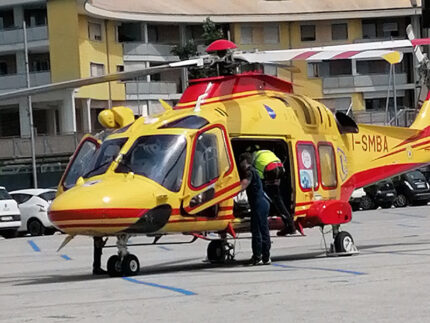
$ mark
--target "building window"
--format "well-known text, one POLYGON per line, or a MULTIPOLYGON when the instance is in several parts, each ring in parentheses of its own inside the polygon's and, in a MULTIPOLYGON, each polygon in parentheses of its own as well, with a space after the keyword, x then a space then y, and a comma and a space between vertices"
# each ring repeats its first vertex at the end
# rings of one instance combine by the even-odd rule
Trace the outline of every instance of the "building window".
POLYGON ((88 31, 89 39, 93 41, 102 41, 102 25, 99 23, 88 22, 88 31))
POLYGON ((301 41, 314 41, 316 40, 316 36, 315 25, 301 25, 301 41))
POLYGON ((49 71, 50 69, 50 64, 49 53, 42 53, 38 54, 30 54, 29 57, 29 68, 30 72, 34 72, 49 71))
POLYGON ((0 75, 9 75, 16 74, 17 72, 16 55, 2 55, 4 56, 0 56, 0 75))
POLYGON ((124 65, 117 65, 116 67, 116 71, 119 72, 123 72, 124 70, 124 65))
POLYGON ((348 24, 346 23, 341 23, 339 24, 332 24, 332 40, 347 40, 348 38, 348 24))
POLYGON ((264 36, 264 43, 267 44, 278 44, 279 42, 279 25, 277 24, 264 24, 263 32, 264 36))
POLYGON ((25 9, 24 12, 24 18, 28 28, 29 27, 43 26, 47 25, 47 13, 46 8, 34 9, 25 9))
POLYGON ((315 77, 317 78, 321 76, 320 73, 320 67, 321 63, 308 63, 308 77, 314 78, 315 77))
POLYGON ((346 59, 344 60, 339 60, 329 61, 329 75, 331 76, 348 75, 352 75, 352 65, 351 60, 346 59))
POLYGON ((246 26, 241 26, 241 44, 252 44, 253 42, 253 30, 252 26, 248 26, 244 25, 246 26))
POLYGON ((105 69, 104 64, 92 63, 90 63, 90 74, 92 77, 95 76, 101 76, 105 74, 105 69))
POLYGON ((7 10, 1 10, 0 13, 0 29, 4 29, 13 28, 14 26, 14 19, 13 10, 11 9, 7 10))

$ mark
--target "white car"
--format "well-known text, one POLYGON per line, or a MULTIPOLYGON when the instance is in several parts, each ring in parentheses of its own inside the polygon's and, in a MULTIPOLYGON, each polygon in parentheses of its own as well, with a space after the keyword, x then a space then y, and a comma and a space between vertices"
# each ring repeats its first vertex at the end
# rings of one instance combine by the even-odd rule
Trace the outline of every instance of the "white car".
POLYGON ((4 238, 8 238, 15 237, 17 233, 17 229, 21 226, 21 222, 20 211, 18 207, 17 203, 9 194, 5 188, 0 186, 0 235, 4 237, 4 238))
POLYGON ((56 189, 24 189, 10 192, 10 194, 17 203, 21 212, 21 220, 22 224, 18 230, 21 233, 29 232, 32 236, 37 236, 46 234, 49 235, 54 233, 56 229, 48 218, 48 209, 52 201, 55 197, 56 193, 56 189))

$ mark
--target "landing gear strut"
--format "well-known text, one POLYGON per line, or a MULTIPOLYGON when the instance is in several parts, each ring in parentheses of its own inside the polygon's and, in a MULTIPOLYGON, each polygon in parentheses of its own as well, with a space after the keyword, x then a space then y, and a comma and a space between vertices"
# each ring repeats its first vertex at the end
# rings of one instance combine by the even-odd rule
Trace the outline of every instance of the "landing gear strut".
POLYGON ((333 238, 333 242, 328 249, 327 246, 324 233, 322 228, 321 230, 325 246, 327 256, 346 256, 356 254, 360 253, 359 252, 353 241, 351 234, 345 231, 340 231, 340 225, 332 225, 333 238))
POLYGON ((220 264, 228 262, 233 260, 235 255, 235 246, 225 240, 221 239, 213 240, 209 243, 207 250, 207 258, 210 263, 216 264, 220 264))
POLYGON ((126 276, 130 276, 137 275, 140 269, 139 259, 134 255, 129 253, 127 249, 127 243, 130 236, 125 234, 118 236, 117 241, 118 255, 114 255, 110 257, 107 263, 107 268, 108 274, 112 277, 126 276))

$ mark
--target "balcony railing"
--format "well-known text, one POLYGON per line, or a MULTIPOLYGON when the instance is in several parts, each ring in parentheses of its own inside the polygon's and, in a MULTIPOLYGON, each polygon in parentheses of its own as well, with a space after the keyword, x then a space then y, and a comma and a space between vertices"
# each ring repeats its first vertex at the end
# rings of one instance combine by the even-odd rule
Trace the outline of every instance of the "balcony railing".
POLYGON ((178 93, 178 83, 174 82, 126 82, 126 95, 149 94, 174 94, 178 93))
MULTIPOLYGON (((383 88, 378 88, 379 87, 387 87, 388 85, 389 76, 386 74, 370 74, 366 75, 347 76, 327 77, 323 77, 323 90, 332 93, 344 93, 346 89, 346 91, 351 91, 354 89, 360 88, 360 90, 364 92, 369 91, 379 90, 383 90, 383 88)), ((396 74, 395 81, 396 79, 396 84, 400 90, 400 88, 405 89, 407 84, 407 73, 396 74)))
MULTIPOLYGON (((24 41, 23 28, 16 28, 14 29, 0 30, 0 45, 7 45, 23 43, 24 41)), ((30 43, 34 41, 48 40, 48 26, 39 26, 35 27, 27 28, 27 32, 28 42, 30 43)))
POLYGON ((136 55, 143 56, 164 56, 175 57, 176 59, 180 59, 176 56, 174 56, 171 52, 176 45, 162 44, 147 43, 137 42, 124 42, 123 47, 124 57, 136 55))
MULTIPOLYGON (((36 136, 35 141, 35 152, 37 157, 71 155, 76 148, 82 135, 82 134, 74 133, 76 134, 70 134, 51 136, 36 136)), ((31 145, 30 138, 17 138, 4 138, 0 139, 0 159, 31 158, 31 145)))
MULTIPOLYGON (((13 75, 8 75, 0 76, 0 91, 7 90, 18 89, 26 87, 26 74, 15 74, 13 75)), ((35 86, 47 84, 51 83, 50 71, 44 71, 42 72, 36 72, 30 73, 30 82, 31 86, 35 86)))

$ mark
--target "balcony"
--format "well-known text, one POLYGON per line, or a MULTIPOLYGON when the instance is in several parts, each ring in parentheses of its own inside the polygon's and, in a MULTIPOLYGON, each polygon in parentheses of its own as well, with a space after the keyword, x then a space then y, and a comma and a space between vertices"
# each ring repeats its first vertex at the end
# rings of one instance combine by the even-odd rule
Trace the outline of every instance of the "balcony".
MULTIPOLYGON (((323 94, 338 94, 356 92, 366 92, 383 91, 387 90, 389 76, 386 74, 373 74, 369 75, 364 75, 329 77, 323 77, 323 94)), ((397 90, 414 89, 414 84, 407 83, 407 73, 400 73, 395 76, 397 90)))
POLYGON ((124 61, 129 61, 143 60, 150 61, 159 61, 161 57, 163 61, 176 61, 180 59, 176 56, 172 55, 171 51, 176 45, 160 44, 149 43, 135 42, 123 42, 124 61))
MULTIPOLYGON (((72 154, 76 148, 79 141, 83 134, 72 134, 66 135, 48 136, 37 136, 35 139, 36 157, 42 157, 68 155, 72 154)), ((2 138, 0 141, 0 159, 31 158, 31 145, 30 138, 2 138)))
POLYGON ((174 82, 159 82, 138 82, 140 83, 132 82, 126 82, 126 98, 130 100, 134 100, 138 99, 143 100, 155 100, 160 99, 175 100, 179 99, 181 95, 178 90, 178 83, 174 82))
MULTIPOLYGON (((15 29, 11 29, 5 30, 0 31, 0 51, 3 52, 21 50, 24 48, 24 37, 22 28, 15 29)), ((40 47, 48 47, 48 26, 39 26, 37 27, 27 28, 27 32, 28 44, 29 48, 40 47)))
MULTIPOLYGON (((26 87, 26 74, 15 74, 13 75, 0 76, 0 91, 11 90, 18 89, 26 87)), ((50 71, 44 71, 40 72, 30 73, 30 82, 31 86, 37 86, 51 83, 50 71)))

